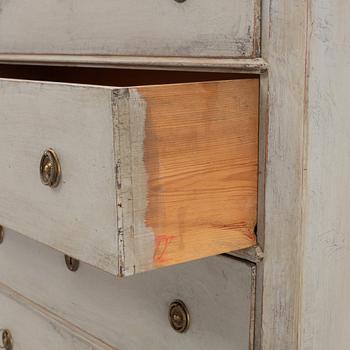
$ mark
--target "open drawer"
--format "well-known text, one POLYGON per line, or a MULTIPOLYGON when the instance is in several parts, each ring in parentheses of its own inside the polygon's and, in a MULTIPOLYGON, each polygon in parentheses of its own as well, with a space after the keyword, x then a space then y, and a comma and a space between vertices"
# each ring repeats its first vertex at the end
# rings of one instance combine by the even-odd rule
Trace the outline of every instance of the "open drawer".
POLYGON ((118 276, 122 276, 244 248, 255 244, 254 228, 256 223, 258 146, 258 79, 252 79, 131 87, 116 87, 0 79, 0 224, 81 260, 118 276))

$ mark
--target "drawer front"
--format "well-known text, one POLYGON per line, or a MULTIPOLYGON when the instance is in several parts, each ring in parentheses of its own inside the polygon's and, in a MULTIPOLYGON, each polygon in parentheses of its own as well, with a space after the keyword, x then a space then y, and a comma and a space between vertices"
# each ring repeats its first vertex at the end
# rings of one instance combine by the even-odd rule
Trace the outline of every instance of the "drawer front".
POLYGON ((0 247, 0 281, 40 305, 95 337, 118 349, 137 350, 147 349, 160 350, 180 350, 184 349, 203 350, 250 350, 254 310, 255 266, 227 257, 219 256, 134 276, 126 279, 116 279, 111 275, 83 263, 75 274, 67 270, 63 257, 60 253, 6 229, 4 242, 0 247), (186 333, 178 334, 171 327, 168 320, 168 305, 175 299, 180 299, 187 305, 190 315, 190 327, 186 333))
POLYGON ((111 347, 107 346, 100 341, 88 335, 84 336, 85 334, 75 327, 72 327, 64 321, 56 317, 53 317, 42 308, 34 304, 27 299, 6 286, 0 283, 0 328, 10 332, 13 350, 44 350, 48 349, 53 350, 113 350, 111 347))
POLYGON ((152 86, 132 88, 115 88, 8 80, 0 80, 1 105, 0 110, 0 223, 76 258, 120 276, 128 275, 247 247, 255 244, 254 226, 256 222, 258 142, 258 80, 243 80, 152 86), (62 173, 58 187, 51 188, 40 183, 39 163, 44 150, 52 147, 57 152, 62 173))
POLYGON ((165 56, 224 57, 255 57, 258 50, 260 1, 256 0, 189 0, 182 2, 175 0, 108 0, 100 1, 68 0, 64 1, 54 0, 12 0, 1 2, 0 21, 0 53, 5 54, 102 55, 165 56))

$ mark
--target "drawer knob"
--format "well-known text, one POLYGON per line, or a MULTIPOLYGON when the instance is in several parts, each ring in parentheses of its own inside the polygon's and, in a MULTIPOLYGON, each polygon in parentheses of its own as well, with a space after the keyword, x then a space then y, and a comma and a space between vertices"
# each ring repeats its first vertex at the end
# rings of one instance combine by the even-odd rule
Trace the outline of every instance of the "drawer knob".
POLYGON ((175 300, 170 304, 168 318, 169 316, 169 321, 172 327, 176 332, 180 333, 184 333, 188 329, 190 321, 190 318, 188 310, 184 302, 180 300, 175 300))
POLYGON ((52 188, 57 187, 60 181, 61 175, 61 168, 59 160, 57 154, 54 150, 50 148, 45 151, 42 156, 40 163, 40 177, 43 184, 52 188))
POLYGON ((1 343, 0 349, 11 350, 13 349, 13 341, 11 333, 8 329, 2 329, 0 330, 1 334, 2 344, 1 343))
POLYGON ((67 255, 65 255, 65 259, 66 265, 67 267, 70 271, 75 272, 78 270, 80 263, 80 261, 74 258, 67 255))

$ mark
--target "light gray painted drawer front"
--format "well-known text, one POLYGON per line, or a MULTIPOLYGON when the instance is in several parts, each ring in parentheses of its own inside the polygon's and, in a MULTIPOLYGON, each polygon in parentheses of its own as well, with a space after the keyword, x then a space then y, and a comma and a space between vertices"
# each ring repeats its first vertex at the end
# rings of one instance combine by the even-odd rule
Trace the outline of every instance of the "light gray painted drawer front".
POLYGON ((172 0, 105 0, 101 1, 67 0, 10 0, 0 2, 0 53, 29 54, 113 55, 164 56, 231 57, 252 57, 256 55, 259 32, 259 9, 260 5, 258 0, 188 0, 182 3, 172 0))
POLYGON ((32 303, 24 297, 0 283, 0 327, 9 330, 11 334, 13 350, 113 350, 111 347, 107 346, 97 339, 85 334, 75 327, 72 327, 63 320, 53 317, 42 308, 32 303))
POLYGON ((124 279, 116 279, 111 275, 84 264, 74 273, 67 270, 62 254, 10 230, 5 230, 5 239, 0 248, 0 281, 61 317, 69 321, 88 333, 121 350, 181 350, 185 349, 198 350, 250 350, 251 318, 254 306, 254 285, 255 271, 253 266, 231 258, 220 256, 154 271, 124 279), (191 318, 191 324, 187 333, 178 334, 170 327, 167 314, 169 304, 175 299, 181 299, 187 304, 191 318))

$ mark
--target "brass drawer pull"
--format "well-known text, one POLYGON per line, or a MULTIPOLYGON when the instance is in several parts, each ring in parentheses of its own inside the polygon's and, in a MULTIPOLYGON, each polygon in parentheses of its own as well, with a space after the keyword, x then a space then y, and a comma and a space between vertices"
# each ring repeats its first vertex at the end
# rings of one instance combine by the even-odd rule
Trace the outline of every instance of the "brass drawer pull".
POLYGON ((60 181, 61 175, 61 168, 59 159, 57 154, 54 150, 50 148, 45 151, 42 156, 40 163, 40 177, 43 184, 52 188, 57 187, 60 181))
POLYGON ((75 272, 78 270, 80 263, 80 261, 74 258, 67 255, 65 255, 65 259, 66 265, 67 267, 70 271, 75 272))
POLYGON ((183 301, 179 300, 175 300, 170 304, 169 308, 169 312, 168 315, 170 324, 173 329, 177 332, 179 333, 183 333, 187 331, 189 327, 190 321, 190 317, 189 312, 186 305, 183 301))
POLYGON ((1 336, 2 342, 0 346, 0 349, 11 350, 13 349, 13 341, 11 333, 8 329, 0 329, 1 336))

